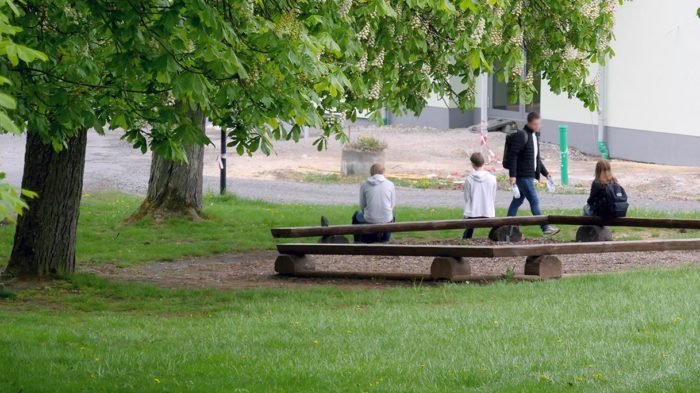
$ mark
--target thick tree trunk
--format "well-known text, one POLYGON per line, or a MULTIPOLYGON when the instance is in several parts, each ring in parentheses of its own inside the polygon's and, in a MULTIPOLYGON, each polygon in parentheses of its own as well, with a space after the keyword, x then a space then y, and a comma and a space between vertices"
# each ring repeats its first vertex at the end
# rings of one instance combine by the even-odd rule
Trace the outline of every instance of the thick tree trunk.
POLYGON ((78 135, 68 140, 67 147, 57 153, 50 144, 44 144, 39 135, 29 132, 27 136, 22 188, 36 192, 38 196, 27 201, 29 209, 18 217, 12 252, 5 274, 32 276, 60 273, 73 273, 75 265, 76 234, 82 190, 87 138, 87 130, 81 130, 78 135))
MULTIPOLYGON (((158 220, 168 217, 185 217, 193 219, 202 219, 203 167, 204 146, 196 144, 185 147, 188 163, 181 163, 165 159, 157 154, 153 154, 151 166, 149 184, 146 198, 139 208, 127 221, 131 222, 146 217, 151 217, 158 220)), ((205 132, 205 118, 200 110, 192 113, 192 120, 205 132)))

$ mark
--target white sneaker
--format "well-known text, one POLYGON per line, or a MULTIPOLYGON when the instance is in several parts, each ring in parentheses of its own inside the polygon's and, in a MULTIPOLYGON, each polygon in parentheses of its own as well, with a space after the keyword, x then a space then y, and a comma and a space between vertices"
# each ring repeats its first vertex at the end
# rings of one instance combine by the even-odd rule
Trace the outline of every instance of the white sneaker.
POLYGON ((552 226, 548 226, 543 232, 544 236, 551 237, 549 236, 553 236, 559 233, 560 232, 560 228, 552 226))

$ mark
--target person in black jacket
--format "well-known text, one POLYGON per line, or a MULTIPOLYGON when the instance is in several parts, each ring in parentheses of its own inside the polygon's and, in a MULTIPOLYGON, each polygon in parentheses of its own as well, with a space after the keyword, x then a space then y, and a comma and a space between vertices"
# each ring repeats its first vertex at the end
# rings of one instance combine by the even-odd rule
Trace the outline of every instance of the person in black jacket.
POLYGON ((619 184, 617 180, 613 174, 610 162, 606 160, 599 160, 596 165, 595 172, 595 178, 592 183, 589 197, 587 203, 584 207, 584 216, 606 216, 601 212, 610 211, 610 202, 607 196, 606 189, 609 184, 619 184))
MULTIPOLYGON (((508 151, 508 155, 510 184, 518 186, 520 198, 513 198, 508 211, 508 216, 516 216, 519 208, 527 198, 533 215, 541 215, 538 196, 535 187, 535 180, 544 183, 550 176, 541 159, 539 139, 539 133, 541 126, 541 119, 539 113, 532 112, 527 115, 527 124, 523 131, 519 131, 522 135, 514 140, 508 151)), ((542 225, 542 231, 547 237, 557 234, 560 230, 554 226, 542 225)))

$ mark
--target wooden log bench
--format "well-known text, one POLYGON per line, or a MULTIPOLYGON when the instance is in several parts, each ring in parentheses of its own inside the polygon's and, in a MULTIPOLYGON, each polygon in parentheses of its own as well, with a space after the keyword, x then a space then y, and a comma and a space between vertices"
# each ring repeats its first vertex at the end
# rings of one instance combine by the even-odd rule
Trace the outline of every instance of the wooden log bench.
MULTIPOLYGON (((507 237, 511 241, 519 241, 521 237, 519 231, 516 235, 511 229, 518 226, 563 225, 577 225, 582 227, 613 227, 618 226, 675 229, 700 229, 700 220, 684 219, 627 218, 604 219, 596 217, 549 215, 541 216, 504 217, 494 218, 445 220, 405 222, 367 225, 345 225, 294 227, 283 227, 271 229, 272 237, 280 238, 323 237, 362 234, 374 234, 382 232, 400 232, 450 230, 473 228, 491 228, 490 237, 494 240, 502 240, 507 237), (500 234, 495 234, 500 229, 506 229, 500 234)), ((601 240, 609 238, 605 232, 601 232, 601 238, 590 238, 601 240)), ((588 238, 582 236, 582 240, 588 238)))
POLYGON ((288 275, 314 271, 316 267, 311 255, 346 255, 435 257, 431 266, 431 276, 435 279, 443 279, 452 280, 457 277, 471 274, 470 258, 527 257, 524 270, 526 275, 536 275, 543 279, 558 278, 562 276, 562 265, 556 255, 622 252, 637 252, 691 250, 700 250, 700 239, 678 239, 669 240, 614 241, 608 242, 540 244, 480 246, 371 244, 327 244, 293 243, 278 244, 277 248, 280 254, 275 263, 275 269, 279 274, 288 275))
MULTIPOLYGON (((700 250, 700 239, 624 241, 589 241, 610 239, 607 233, 600 228, 616 226, 680 229, 700 229, 700 220, 637 218, 602 219, 597 217, 565 216, 550 215, 544 216, 512 217, 409 222, 368 225, 344 225, 309 227, 274 228, 270 231, 275 238, 293 238, 323 236, 336 236, 385 232, 396 232, 446 230, 472 228, 492 228, 492 232, 498 229, 511 226, 552 224, 559 225, 581 225, 577 234, 578 240, 587 242, 521 245, 517 244, 485 246, 369 244, 329 244, 295 243, 278 244, 277 248, 280 254, 275 263, 275 270, 282 275, 330 275, 332 272, 317 272, 312 255, 418 256, 434 258, 429 275, 420 275, 434 279, 460 280, 471 275, 470 260, 476 258, 526 257, 524 272, 526 276, 536 276, 543 279, 562 277, 561 261, 555 255, 619 252, 634 252, 688 250, 700 250)), ((349 272, 350 277, 369 276, 369 273, 349 272)), ((396 278, 402 274, 384 275, 390 278, 396 278)))

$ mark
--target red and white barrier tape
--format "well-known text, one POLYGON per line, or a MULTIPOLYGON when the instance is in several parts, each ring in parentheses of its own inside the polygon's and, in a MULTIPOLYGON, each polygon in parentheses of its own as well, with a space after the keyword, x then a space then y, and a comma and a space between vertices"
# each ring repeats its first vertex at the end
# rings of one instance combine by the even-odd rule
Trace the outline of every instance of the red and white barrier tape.
POLYGON ((485 131, 487 129, 485 120, 481 120, 480 131, 480 142, 481 150, 486 152, 487 157, 486 161, 489 162, 496 159, 496 155, 491 149, 488 144, 488 137, 485 131))

